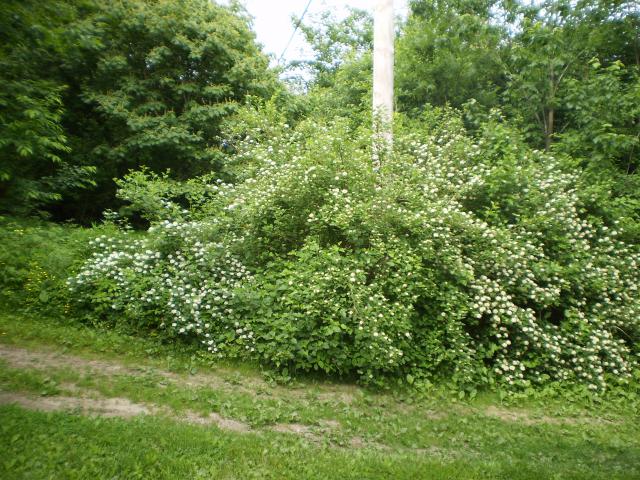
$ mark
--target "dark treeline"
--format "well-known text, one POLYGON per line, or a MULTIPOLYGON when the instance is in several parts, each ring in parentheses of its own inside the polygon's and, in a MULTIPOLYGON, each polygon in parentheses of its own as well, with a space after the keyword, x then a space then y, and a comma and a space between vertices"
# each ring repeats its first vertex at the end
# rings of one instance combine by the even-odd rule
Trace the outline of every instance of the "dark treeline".
POLYGON ((268 60, 259 50, 245 17, 229 9, 216 6, 205 0, 173 0, 159 1, 127 0, 115 2, 48 0, 9 0, 3 3, 0 18, 0 156, 0 209, 16 214, 44 210, 54 214, 57 219, 96 220, 105 208, 114 208, 115 178, 144 165, 156 171, 171 170, 176 178, 186 178, 219 169, 218 137, 220 122, 248 95, 268 98, 276 93, 278 86, 275 75, 268 70, 268 60))

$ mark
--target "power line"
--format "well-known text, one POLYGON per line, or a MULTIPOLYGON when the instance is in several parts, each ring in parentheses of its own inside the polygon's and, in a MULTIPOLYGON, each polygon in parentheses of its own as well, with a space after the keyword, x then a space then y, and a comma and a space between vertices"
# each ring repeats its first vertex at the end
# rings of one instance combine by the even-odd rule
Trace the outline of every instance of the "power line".
POLYGON ((313 0, 309 0, 304 10, 299 18, 296 23, 292 34, 279 58, 277 62, 279 66, 281 62, 293 39, 299 27, 313 0))

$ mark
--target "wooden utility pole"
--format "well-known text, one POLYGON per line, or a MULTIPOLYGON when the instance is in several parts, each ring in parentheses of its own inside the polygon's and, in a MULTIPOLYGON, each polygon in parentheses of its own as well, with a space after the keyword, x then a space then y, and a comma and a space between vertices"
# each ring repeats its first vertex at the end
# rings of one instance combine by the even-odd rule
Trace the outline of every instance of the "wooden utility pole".
POLYGON ((381 158, 380 146, 384 150, 390 150, 392 146, 392 133, 394 66, 394 19, 393 0, 376 0, 374 19, 373 83, 373 98, 374 130, 376 134, 374 141, 378 148, 374 149, 374 160, 381 158))

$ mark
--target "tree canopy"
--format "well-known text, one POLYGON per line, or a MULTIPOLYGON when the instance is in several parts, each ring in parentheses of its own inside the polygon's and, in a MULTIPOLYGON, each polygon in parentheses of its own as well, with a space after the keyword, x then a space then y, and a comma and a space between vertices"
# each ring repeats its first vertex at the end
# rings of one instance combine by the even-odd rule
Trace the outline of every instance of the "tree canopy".
POLYGON ((220 170, 219 129, 221 122, 249 95, 268 98, 279 88, 275 75, 269 71, 267 59, 258 48, 245 16, 205 0, 125 0, 118 2, 19 2, 11 0, 2 21, 7 24, 2 51, 4 94, 2 146, 5 158, 2 181, 4 209, 13 209, 18 205, 39 208, 49 205, 59 217, 97 218, 103 209, 114 205, 115 178, 144 165, 158 172, 170 169, 177 178, 185 178, 206 172, 220 170))

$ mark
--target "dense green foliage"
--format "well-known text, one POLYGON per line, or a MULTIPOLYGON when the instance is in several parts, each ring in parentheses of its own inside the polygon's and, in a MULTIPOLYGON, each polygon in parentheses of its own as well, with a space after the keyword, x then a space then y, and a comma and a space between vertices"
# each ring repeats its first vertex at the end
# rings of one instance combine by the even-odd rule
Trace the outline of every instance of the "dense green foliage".
POLYGON ((549 1, 534 6, 508 1, 482 0, 464 0, 453 2, 412 1, 413 13, 398 43, 398 108, 409 111, 421 110, 428 104, 466 106, 469 113, 468 122, 473 125, 489 107, 498 107, 523 134, 531 146, 564 154, 577 160, 577 166, 591 177, 590 186, 608 192, 600 198, 600 214, 630 217, 629 234, 638 242, 637 227, 640 216, 636 169, 640 158, 640 39, 637 34, 640 27, 640 14, 634 2, 613 0, 549 1))
POLYGON ((57 201, 74 189, 93 186, 92 174, 96 171, 94 167, 74 165, 63 158, 70 150, 67 133, 62 125, 62 118, 65 112, 62 99, 66 86, 51 74, 53 56, 65 47, 59 30, 74 17, 74 9, 62 1, 39 2, 28 0, 9 0, 3 3, 0 21, 0 142, 0 208, 19 213, 28 213, 49 203, 57 201))
MULTIPOLYGON (((434 106, 451 106, 466 110, 466 126, 476 129, 487 117, 491 108, 499 108, 510 123, 521 131, 530 146, 575 158, 577 167, 591 177, 590 187, 601 191, 599 202, 600 215, 629 218, 627 233, 638 242, 639 201, 636 171, 640 156, 640 42, 637 32, 640 28, 640 15, 634 2, 613 0, 550 1, 535 4, 496 0, 416 1, 411 1, 411 14, 400 30, 396 45, 396 102, 398 110, 415 116, 434 106)), ((318 28, 308 28, 308 36, 317 53, 311 69, 315 74, 308 97, 321 105, 320 111, 327 115, 347 116, 344 111, 368 111, 370 102, 370 57, 365 53, 367 36, 348 35, 359 16, 355 14, 341 23, 325 16, 318 28)))
POLYGON ((427 1, 412 3, 412 13, 398 42, 397 55, 397 101, 403 110, 422 109, 428 104, 441 106, 448 105, 460 107, 472 98, 485 106, 494 106, 498 104, 499 88, 504 85, 506 78, 501 51, 503 36, 500 26, 491 21, 491 1, 427 1))
POLYGON ((235 6, 224 8, 206 0, 153 0, 19 2, 10 0, 1 19, 0 80, 5 85, 0 98, 0 210, 15 213, 42 211, 85 222, 104 216, 107 225, 62 238, 60 227, 28 230, 28 224, 5 222, 0 233, 6 244, 17 245, 26 224, 28 245, 1 255, 3 296, 25 298, 25 306, 75 312, 73 317, 197 343, 218 357, 256 360, 285 372, 320 371, 384 385, 399 383, 426 386, 445 378, 458 388, 503 387, 514 390, 559 383, 598 392, 637 381, 640 328, 639 277, 640 201, 637 171, 640 154, 640 15, 630 2, 614 0, 551 1, 533 5, 498 0, 412 1, 410 18, 398 30, 396 66, 398 114, 393 152, 373 166, 370 121, 371 17, 358 10, 340 22, 325 14, 319 24, 300 26, 317 55, 304 66, 311 77, 305 92, 291 93, 279 83, 255 43, 248 18, 235 6))
POLYGON ((107 3, 88 0, 81 2, 19 2, 11 0, 3 9, 0 58, 3 84, 0 141, 2 160, 2 210, 25 211, 54 203, 56 215, 84 220, 97 218, 103 209, 114 205, 115 179, 131 169, 146 166, 156 171, 171 169, 175 177, 184 178, 210 171, 219 171, 222 163, 218 137, 220 123, 247 94, 268 97, 278 89, 275 78, 267 69, 267 59, 258 49, 244 17, 206 0, 153 1, 135 0, 107 3))
MULTIPOLYGON (((235 144, 237 162, 244 164, 245 179, 235 185, 210 182, 190 211, 177 207, 182 193, 156 187, 165 180, 146 178, 167 216, 155 219, 147 237, 134 241, 99 239, 95 254, 71 283, 75 295, 107 318, 138 323, 199 339, 212 352, 225 356, 242 356, 287 369, 357 375, 364 381, 385 383, 392 378, 429 381, 443 376, 465 386, 501 384, 526 386, 554 381, 580 382, 595 390, 633 378, 639 337, 638 250, 620 240, 617 224, 591 216, 585 206, 593 200, 569 165, 529 148, 518 135, 494 121, 485 125, 479 140, 469 139, 459 118, 449 110, 431 115, 397 136, 394 155, 384 160, 378 172, 371 167, 369 133, 355 134, 339 123, 302 123, 296 130, 284 125, 259 143, 251 137, 235 144)), ((130 179, 138 188, 145 179, 133 174, 130 179)))
POLYGON ((72 301, 66 283, 70 271, 77 270, 90 253, 89 241, 102 234, 116 236, 120 234, 115 227, 108 225, 86 229, 65 225, 60 225, 34 220, 0 219, 0 243, 3 247, 0 251, 0 303, 6 308, 12 309, 17 308, 35 315, 48 314, 54 317, 63 317, 69 313, 72 301))

